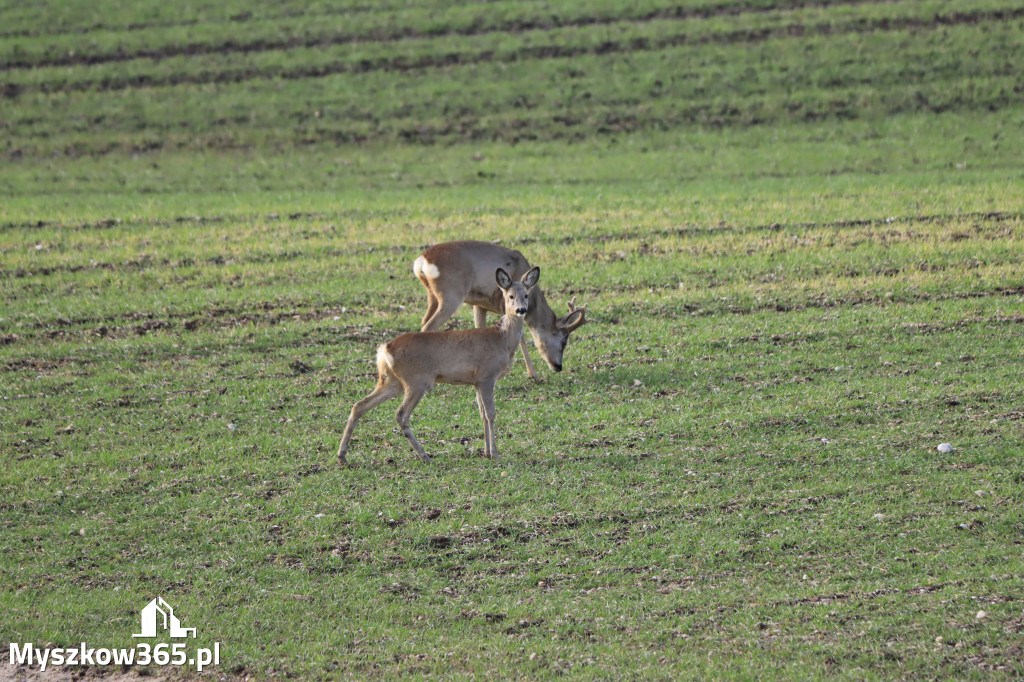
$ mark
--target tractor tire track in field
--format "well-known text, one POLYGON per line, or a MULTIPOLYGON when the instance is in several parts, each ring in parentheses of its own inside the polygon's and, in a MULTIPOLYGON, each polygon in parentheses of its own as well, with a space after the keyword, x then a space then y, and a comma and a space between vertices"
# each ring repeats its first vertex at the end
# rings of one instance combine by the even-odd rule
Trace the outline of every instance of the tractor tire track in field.
POLYGON ((1000 212, 972 212, 974 213, 921 215, 880 219, 846 219, 827 222, 775 223, 745 226, 729 225, 704 226, 692 225, 677 228, 633 230, 601 234, 585 234, 553 236, 544 238, 524 237, 509 241, 514 244, 525 246, 536 243, 571 245, 577 243, 588 243, 659 237, 698 237, 731 233, 739 235, 761 232, 802 231, 815 229, 838 230, 904 224, 934 224, 961 221, 1001 222, 1011 220, 1024 220, 1024 213, 1000 212))
MULTIPOLYGON (((700 8, 673 6, 654 9, 638 14, 598 14, 569 17, 521 18, 493 21, 482 15, 477 15, 468 27, 441 27, 425 31, 413 26, 389 25, 357 33, 346 33, 341 30, 330 34, 272 39, 257 39, 246 42, 229 40, 218 43, 193 43, 130 51, 120 49, 116 52, 45 55, 35 59, 8 59, 0 61, 0 71, 15 68, 90 65, 126 61, 141 58, 162 58, 208 54, 226 54, 323 47, 366 42, 398 42, 404 40, 477 36, 501 33, 507 34, 609 25, 615 23, 644 23, 661 20, 704 20, 719 17, 776 14, 811 9, 832 9, 870 4, 879 4, 879 0, 842 0, 836 2, 794 0, 766 8, 754 1, 700 8)), ((122 27, 98 24, 75 31, 74 35, 87 35, 96 31, 128 32, 196 26, 202 22, 193 21, 138 23, 122 27)), ((0 38, 29 37, 39 38, 67 34, 27 31, 6 33, 0 30, 0 38)), ((318 12, 317 17, 350 18, 353 9, 318 12)), ((260 17, 261 22, 305 16, 295 12, 286 12, 281 15, 260 17)), ((242 13, 228 19, 228 23, 247 23, 252 17, 242 13)), ((886 4, 899 4, 902 0, 881 0, 886 4)))
MULTIPOLYGON (((763 232, 801 232, 809 230, 841 231, 850 229, 900 225, 928 225, 967 221, 994 223, 1024 220, 1024 213, 996 212, 977 212, 962 214, 923 215, 886 219, 849 219, 821 223, 813 222, 743 226, 727 225, 706 226, 688 225, 676 228, 626 230, 617 232, 566 234, 514 238, 507 241, 508 245, 520 248, 536 244, 569 246, 582 243, 589 244, 658 238, 697 238, 727 234, 742 235, 763 232)), ((351 243, 340 249, 318 249, 315 254, 301 250, 256 254, 241 257, 216 255, 205 258, 155 259, 148 256, 116 262, 91 260, 88 264, 72 263, 32 268, 18 267, 10 269, 0 268, 0 279, 11 280, 101 270, 113 272, 135 272, 148 269, 208 268, 229 265, 254 265, 284 263, 306 259, 345 258, 357 253, 379 253, 406 254, 410 260, 431 244, 392 245, 385 247, 373 244, 351 243)), ((0 233, 8 230, 54 228, 79 231, 102 229, 121 224, 118 219, 105 219, 92 223, 69 225, 39 221, 19 224, 11 223, 0 226, 0 233)), ((228 217, 219 216, 207 218, 183 218, 132 223, 157 227, 189 222, 216 223, 227 221, 228 217)), ((325 214, 295 214, 288 219, 322 220, 337 216, 325 214)), ((878 274, 894 276, 903 272, 897 267, 878 274)), ((968 233, 958 233, 954 239, 961 241, 972 237, 968 233)), ((848 272, 836 276, 859 276, 860 272, 848 272)), ((927 271, 934 269, 921 266, 920 270, 927 271)))
MULTIPOLYGON (((950 588, 960 588, 972 583, 983 583, 983 580, 975 578, 969 581, 960 579, 911 587, 903 587, 881 588, 867 592, 829 593, 765 602, 757 602, 732 605, 724 605, 716 608, 714 612, 720 614, 735 610, 763 607, 774 609, 785 607, 813 606, 830 605, 845 602, 864 602, 888 596, 902 594, 914 596, 925 596, 950 588)), ((703 613, 700 610, 692 607, 683 606, 658 615, 665 617, 670 615, 703 613)), ((680 581, 667 583, 668 587, 682 588, 696 580, 688 577, 680 581)), ((1003 574, 990 578, 1011 583, 1021 576, 1011 574, 1003 574)))
MULTIPOLYGON (((40 321, 19 329, 20 333, 0 333, 0 344, 17 347, 34 347, 42 340, 59 340, 88 338, 121 339, 154 334, 178 334, 204 330, 246 327, 273 327, 281 324, 322 322, 331 329, 327 340, 309 345, 335 345, 342 340, 372 344, 392 338, 408 329, 377 328, 364 324, 342 324, 329 321, 343 314, 341 305, 310 310, 268 302, 257 308, 235 309, 221 308, 174 313, 143 313, 40 321)), ((888 306, 897 303, 922 303, 1024 296, 1024 285, 1008 287, 995 287, 982 291, 933 293, 916 291, 905 297, 894 298, 873 294, 860 296, 820 297, 798 301, 782 301, 769 297, 752 306, 733 305, 727 301, 715 301, 715 306, 690 304, 673 305, 672 310, 660 309, 656 311, 659 317, 669 319, 714 315, 748 315, 764 311, 788 313, 810 310, 826 310, 854 306, 888 306)), ((921 328, 911 323, 899 329, 906 334, 928 334, 958 329, 975 324, 1023 326, 1023 315, 997 315, 990 317, 972 317, 943 326, 937 325, 921 328)), ((569 289, 567 295, 590 295, 596 297, 603 293, 626 292, 649 287, 625 285, 592 290, 584 288, 569 289)), ((603 308, 601 324, 618 325, 620 318, 636 310, 634 305, 603 308)), ((22 359, 0 366, 3 371, 40 370, 34 361, 22 359)))
MULTIPOLYGON (((688 237, 729 233, 743 234, 766 231, 822 229, 842 229, 899 224, 931 224, 960 221, 1000 222, 1005 221, 1024 221, 1024 212, 989 211, 945 214, 924 214, 886 218, 846 219, 824 222, 776 223, 753 225, 719 225, 711 226, 687 225, 683 227, 666 229, 640 229, 617 232, 568 234, 563 233, 547 235, 543 237, 522 237, 508 240, 509 244, 527 246, 533 244, 566 244, 655 237, 680 236, 688 237)), ((105 218, 90 222, 70 224, 58 221, 46 221, 40 220, 0 224, 0 233, 13 230, 56 229, 63 231, 87 231, 107 229, 125 224, 120 218, 105 218)), ((259 219, 258 215, 239 214, 228 216, 183 216, 167 220, 134 220, 129 224, 136 226, 167 227, 188 223, 203 224, 223 223, 232 220, 259 219)), ((362 217, 350 211, 335 212, 293 212, 283 218, 275 214, 264 217, 269 221, 286 220, 342 220, 362 217)), ((363 248, 372 251, 388 251, 392 253, 418 253, 432 244, 382 246, 368 243, 363 248)), ((346 245, 346 254, 361 249, 359 244, 346 245)), ((0 276, 6 272, 0 269, 0 276)))
MULTIPOLYGON (((258 254, 242 257, 213 256, 204 259, 184 258, 176 260, 144 258, 127 260, 116 263, 105 261, 92 261, 87 264, 65 264, 32 268, 18 267, 8 271, 0 268, 0 279, 14 280, 104 270, 110 272, 140 272, 146 270, 177 270, 183 268, 209 269, 225 266, 277 265, 299 261, 321 260, 325 258, 344 260, 360 250, 347 247, 343 249, 318 250, 314 253, 295 250, 286 252, 258 254)), ((688 231, 683 228, 679 230, 662 230, 645 233, 620 233, 589 238, 577 236, 555 240, 542 240, 565 245, 576 243, 598 243, 610 241, 625 241, 647 237, 696 236, 707 234, 722 234, 734 231, 723 228, 712 230, 688 231)), ((883 270, 846 270, 833 273, 837 278, 858 277, 866 274, 892 277, 909 272, 934 272, 946 269, 919 262, 914 268, 887 267, 883 270)), ((507 241, 508 246, 522 246, 542 242, 534 237, 507 241)), ((409 254, 410 259, 425 247, 396 247, 391 251, 409 254)), ((366 247, 365 252, 369 253, 382 251, 374 247, 366 247)), ((956 237, 956 241, 964 241, 971 236, 956 237)), ((646 247, 642 247, 636 251, 642 255, 646 247)), ((770 228, 775 232, 784 228, 770 228)), ((595 254, 593 259, 604 259, 595 254)), ((735 232, 741 234, 749 232, 735 232)))
MULTIPOLYGON (((181 85, 228 84, 260 79, 296 80, 381 71, 410 71, 494 63, 512 63, 530 60, 565 59, 590 55, 603 56, 711 44, 738 44, 755 43, 783 37, 798 37, 931 29, 943 26, 1004 22, 1024 17, 1024 7, 1004 10, 950 13, 929 18, 892 18, 860 19, 844 23, 791 24, 779 27, 731 31, 717 34, 692 35, 686 32, 655 39, 642 37, 621 41, 609 40, 593 45, 562 46, 556 45, 538 45, 502 52, 491 50, 429 54, 417 56, 398 56, 335 62, 328 64, 271 69, 246 67, 235 69, 165 75, 141 75, 34 85, 7 83, 0 87, 0 97, 12 99, 29 92, 54 93, 84 91, 116 91, 137 88, 170 87, 181 85)), ((199 50, 197 46, 182 46, 181 54, 252 52, 288 48, 268 43, 244 47, 229 41, 215 50, 199 50)), ((177 54, 162 50, 147 54, 125 55, 121 61, 138 58, 165 58, 177 54)), ((322 41, 300 47, 323 47, 322 41)))
MULTIPOLYGON (((334 341, 347 337, 360 342, 380 335, 365 325, 329 324, 329 318, 344 316, 341 303, 326 307, 305 306, 301 303, 267 301, 251 306, 156 313, 144 311, 123 314, 42 320, 0 333, 2 345, 29 345, 43 339, 85 338, 117 338, 252 326, 271 326, 292 322, 325 322, 334 341)), ((896 225, 991 224, 1024 220, 1024 212, 976 212, 963 214, 922 215, 883 219, 850 219, 827 222, 779 223, 743 226, 727 225, 698 226, 692 225, 659 229, 632 229, 620 232, 557 234, 509 240, 509 245, 522 248, 535 244, 562 246, 670 238, 697 238, 758 233, 861 230, 878 227, 890 232, 896 225)), ((293 251, 233 256, 215 255, 207 258, 155 259, 149 256, 116 262, 71 263, 0 271, 0 278, 8 281, 87 271, 136 272, 145 270, 214 269, 229 265, 251 265, 350 257, 354 252, 387 253, 410 260, 427 244, 381 246, 364 242, 350 244, 340 250, 293 251)), ((745 315, 765 310, 788 312, 810 309, 829 309, 851 305, 887 305, 895 303, 1024 296, 1024 286, 1009 284, 975 291, 909 291, 893 299, 876 292, 832 297, 821 296, 790 299, 771 296, 753 306, 728 300, 703 300, 682 304, 657 313, 667 318, 721 314, 745 315)), ((579 287, 556 290, 562 296, 579 295, 597 297, 603 293, 623 293, 667 286, 675 288, 675 282, 622 282, 599 290, 579 287)), ((17 229, 104 230, 123 224, 120 220, 107 218, 90 223, 69 226, 59 222, 10 223, 0 227, 0 231, 17 229)), ((879 270, 830 272, 821 274, 837 278, 867 275, 894 279, 909 271, 932 272, 937 268, 926 263, 911 263, 879 270)), ((137 224, 159 227, 190 223, 223 223, 239 216, 188 217, 166 220, 143 221, 137 224)), ((353 217, 351 212, 330 213, 291 213, 283 218, 273 213, 267 220, 324 220, 353 217)), ((614 325, 619 317, 630 315, 630 306, 609 307, 601 312, 607 323, 614 325)), ((957 232, 951 238, 957 241, 986 235, 957 232)), ((1022 324, 1023 317, 989 320, 995 323, 1022 324)), ((653 254, 644 244, 637 253, 653 254)), ((359 308, 361 302, 347 302, 345 306, 359 308)), ((10 372, 21 367, 6 366, 10 372)), ((410 297, 419 292, 410 288, 410 297)))

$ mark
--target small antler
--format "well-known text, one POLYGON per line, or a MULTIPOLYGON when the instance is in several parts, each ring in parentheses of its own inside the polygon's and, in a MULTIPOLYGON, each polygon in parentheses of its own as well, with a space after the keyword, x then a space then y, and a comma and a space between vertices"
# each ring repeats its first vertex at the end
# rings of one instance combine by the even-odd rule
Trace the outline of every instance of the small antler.
POLYGON ((586 322, 585 314, 587 309, 586 306, 580 307, 576 306, 576 297, 574 296, 568 304, 569 310, 569 314, 563 319, 566 324, 566 328, 571 331, 577 328, 586 322), (578 316, 576 320, 572 322, 568 321, 578 312, 578 316))

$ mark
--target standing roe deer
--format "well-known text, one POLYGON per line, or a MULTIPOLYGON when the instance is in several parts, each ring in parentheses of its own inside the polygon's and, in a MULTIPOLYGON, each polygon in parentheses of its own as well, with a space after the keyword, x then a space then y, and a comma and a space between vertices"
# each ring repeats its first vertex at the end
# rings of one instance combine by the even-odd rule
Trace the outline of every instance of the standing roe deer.
POLYGON ((378 381, 373 391, 353 406, 338 449, 339 464, 347 464, 346 454, 355 423, 367 412, 383 402, 404 392, 404 397, 395 417, 403 433, 423 461, 428 463, 431 459, 415 438, 410 427, 411 414, 424 394, 437 383, 473 385, 476 389, 478 407, 485 427, 485 455, 497 460, 494 429, 495 411, 493 393, 497 380, 509 372, 516 348, 522 338, 524 318, 540 275, 539 268, 533 267, 516 283, 504 269, 496 268, 495 278, 502 295, 504 315, 495 326, 463 330, 416 332, 406 333, 379 347, 377 353, 378 381))
MULTIPOLYGON (((485 327, 487 311, 500 314, 504 313, 502 293, 494 285, 492 274, 496 268, 504 268, 514 280, 530 270, 530 264, 520 252, 487 242, 475 241, 454 241, 435 245, 423 252, 414 262, 413 270, 428 291, 428 306, 420 331, 436 331, 453 316, 463 302, 474 306, 475 327, 485 327)), ((530 300, 525 322, 541 355, 554 371, 561 372, 564 351, 570 333, 585 323, 586 308, 576 308, 574 299, 569 304, 569 314, 558 318, 548 305, 542 291, 538 288, 530 300)), ((529 376, 534 379, 540 378, 532 366, 524 337, 520 343, 529 376)))

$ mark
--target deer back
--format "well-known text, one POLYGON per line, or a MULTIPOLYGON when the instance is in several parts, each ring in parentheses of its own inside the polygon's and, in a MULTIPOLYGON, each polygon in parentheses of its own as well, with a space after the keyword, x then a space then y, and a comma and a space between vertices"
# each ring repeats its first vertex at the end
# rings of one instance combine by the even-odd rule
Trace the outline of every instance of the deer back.
POLYGON ((500 314, 504 312, 501 292, 495 281, 495 271, 500 268, 506 271, 513 281, 517 281, 531 269, 529 263, 520 252, 496 244, 480 241, 464 240, 442 243, 429 248, 417 259, 414 269, 418 275, 422 274, 434 282, 434 287, 445 296, 454 296, 469 304, 500 314))
POLYGON ((498 325, 484 328, 433 332, 411 332, 402 335, 381 347, 388 373, 408 384, 424 381, 431 383, 475 384, 482 378, 502 375, 511 365, 513 356, 522 333, 522 324, 517 329, 501 329, 498 325))

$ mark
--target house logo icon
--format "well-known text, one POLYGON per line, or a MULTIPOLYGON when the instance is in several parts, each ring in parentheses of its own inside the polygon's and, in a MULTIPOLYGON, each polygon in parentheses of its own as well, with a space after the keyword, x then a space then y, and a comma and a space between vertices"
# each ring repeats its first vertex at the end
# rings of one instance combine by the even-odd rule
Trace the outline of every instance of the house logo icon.
POLYGON ((180 620, 174 615, 172 607, 161 597, 156 597, 141 610, 141 632, 132 636, 138 638, 156 637, 158 633, 158 628, 162 623, 162 629, 167 630, 172 638, 196 637, 196 628, 181 628, 180 620))

